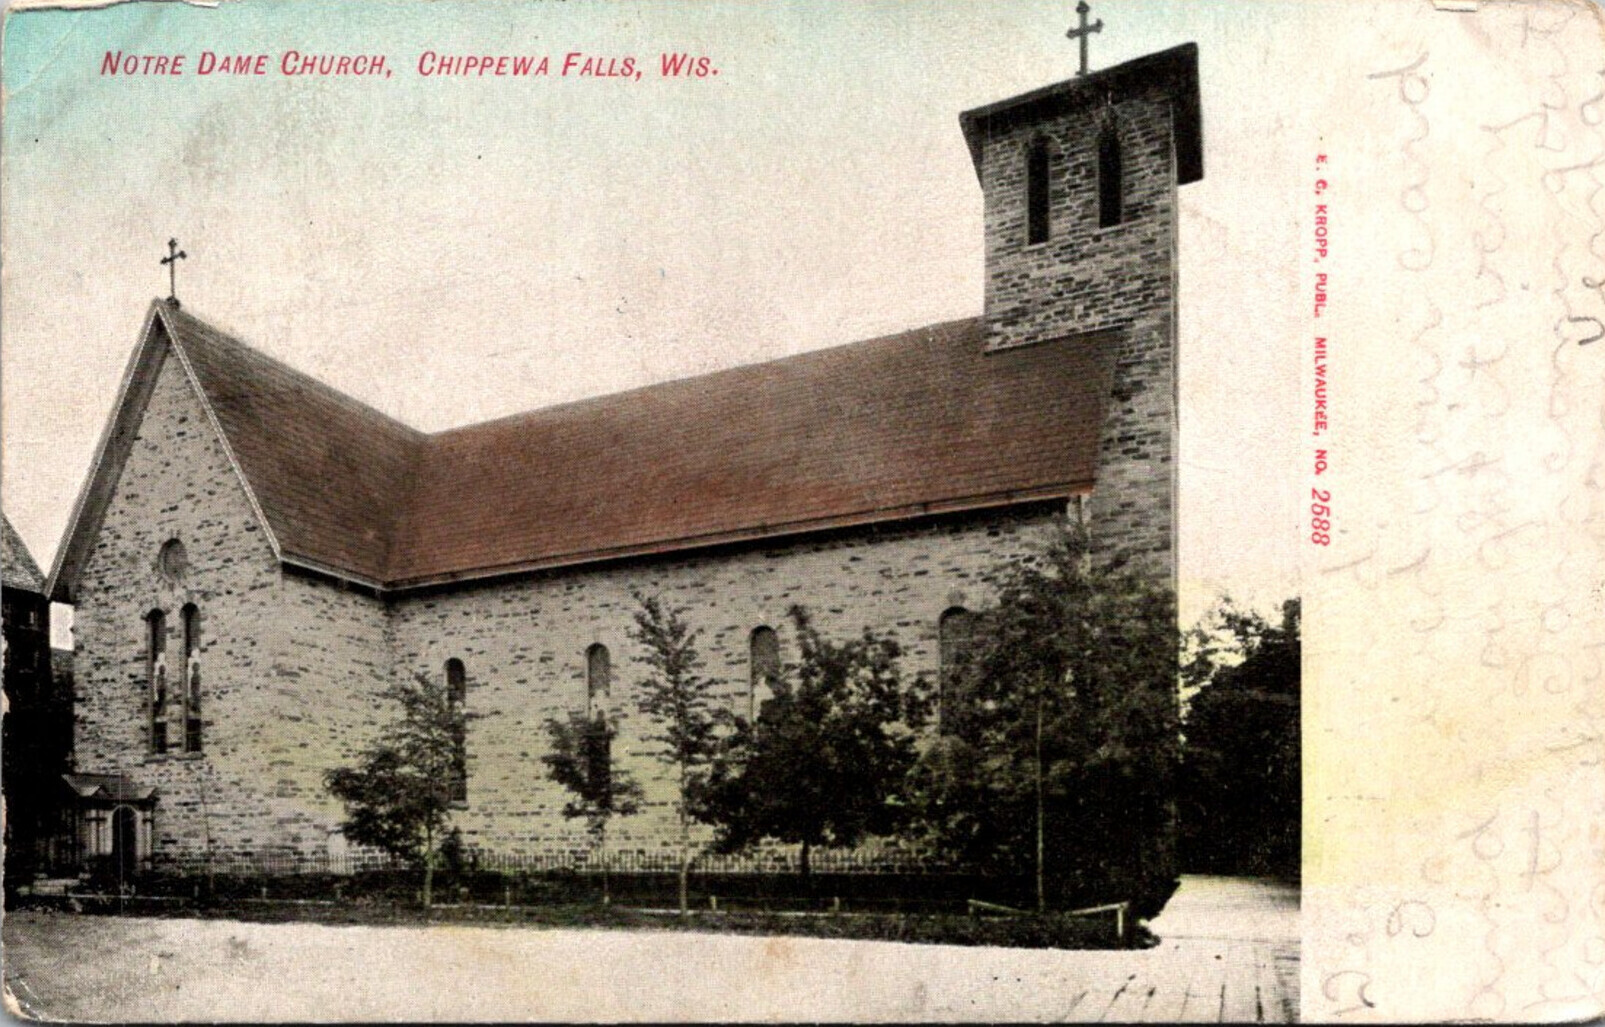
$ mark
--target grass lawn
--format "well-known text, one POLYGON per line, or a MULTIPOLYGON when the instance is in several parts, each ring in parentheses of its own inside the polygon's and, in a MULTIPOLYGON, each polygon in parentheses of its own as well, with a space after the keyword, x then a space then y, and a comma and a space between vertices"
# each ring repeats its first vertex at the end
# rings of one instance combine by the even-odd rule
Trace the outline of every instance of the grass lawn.
POLYGON ((1112 920, 1106 916, 1069 917, 1059 914, 1004 916, 970 916, 961 914, 728 912, 694 911, 682 916, 672 911, 639 909, 590 903, 519 906, 439 904, 427 911, 417 905, 360 901, 325 902, 274 900, 235 900, 205 907, 187 902, 133 898, 122 902, 79 897, 79 907, 90 913, 180 917, 270 923, 302 922, 335 925, 389 925, 468 924, 488 926, 675 931, 887 941, 950 945, 1077 949, 1126 948, 1116 936, 1112 920))

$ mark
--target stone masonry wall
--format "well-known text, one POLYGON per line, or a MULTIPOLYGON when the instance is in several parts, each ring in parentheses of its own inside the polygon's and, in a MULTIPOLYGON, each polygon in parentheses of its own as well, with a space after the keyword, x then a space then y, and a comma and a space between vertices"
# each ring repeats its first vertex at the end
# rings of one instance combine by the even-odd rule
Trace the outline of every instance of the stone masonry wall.
POLYGON ((290 850, 321 851, 339 814, 322 790, 321 773, 366 740, 378 715, 368 695, 390 669, 382 603, 325 585, 285 576, 181 364, 170 354, 161 361, 151 397, 78 587, 75 630, 78 654, 75 769, 82 772, 123 772, 158 789, 153 838, 157 856, 204 856, 208 838, 215 853, 249 855, 290 850), (170 707, 178 709, 182 639, 180 609, 192 601, 200 609, 202 752, 184 754, 182 720, 170 721, 168 753, 151 752, 146 614, 154 608, 166 611, 170 707), (157 571, 157 557, 165 541, 182 540, 190 567, 176 584, 157 571))
POLYGON ((979 607, 992 597, 981 576, 1012 558, 1038 552, 1049 535, 1051 514, 1036 512, 1001 512, 927 524, 676 558, 632 562, 528 578, 395 602, 394 615, 399 675, 421 672, 441 682, 448 658, 465 663, 470 722, 468 744, 468 803, 455 817, 467 843, 498 853, 525 854, 583 849, 582 823, 562 818, 567 793, 548 780, 540 756, 547 750, 545 721, 586 707, 586 650, 598 642, 608 647, 613 671, 609 706, 621 729, 615 752, 646 788, 647 808, 610 828, 610 849, 668 851, 676 841, 672 778, 643 737, 649 731, 635 705, 644 671, 629 635, 637 605, 631 591, 660 595, 669 606, 690 608, 688 621, 702 632, 699 648, 730 707, 745 714, 749 698, 749 638, 763 624, 779 632, 784 662, 798 655, 787 608, 800 602, 826 636, 843 641, 869 627, 896 638, 905 651, 902 667, 906 681, 923 672, 935 683, 938 666, 938 618, 951 606, 979 607))
POLYGON ((1098 136, 1104 111, 1101 97, 1088 105, 987 139, 982 166, 987 262, 985 303, 990 348, 1000 349, 1108 328, 1118 332, 1115 373, 1102 434, 1098 480, 1087 510, 1094 540, 1103 550, 1134 554, 1174 584, 1174 501, 1176 438, 1175 257, 1176 186, 1171 103, 1162 84, 1119 96, 1113 106, 1123 156, 1123 219, 1117 226, 1098 227, 1098 136), (1038 138, 1047 142, 1049 157, 1050 234, 1046 242, 1027 244, 1026 166, 1028 149, 1038 138))

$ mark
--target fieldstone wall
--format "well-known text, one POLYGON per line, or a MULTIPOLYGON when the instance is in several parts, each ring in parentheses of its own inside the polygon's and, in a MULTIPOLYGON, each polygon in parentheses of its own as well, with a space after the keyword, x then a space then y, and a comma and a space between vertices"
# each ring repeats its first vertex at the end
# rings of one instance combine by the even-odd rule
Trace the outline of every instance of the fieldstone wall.
POLYGON ((845 640, 869 627, 901 643, 905 680, 924 673, 934 684, 938 669, 938 619, 950 607, 977 608, 993 597, 982 576, 1012 559, 1039 553, 1051 533, 1052 513, 1040 508, 943 520, 916 527, 857 532, 816 540, 576 570, 399 601, 393 607, 399 674, 421 673, 442 682, 447 659, 465 663, 471 721, 468 742, 468 802, 455 818, 467 842, 500 853, 531 854, 584 848, 583 824, 561 816, 567 793, 545 778, 546 721, 587 707, 586 651, 596 643, 607 646, 613 673, 608 708, 621 730, 615 753, 646 789, 646 809, 612 826, 610 849, 657 851, 671 849, 677 841, 673 779, 646 736, 653 732, 636 707, 645 670, 630 634, 638 604, 631 593, 658 595, 668 606, 688 608, 708 676, 719 681, 722 700, 744 715, 750 701, 750 637, 754 629, 768 625, 780 635, 783 662, 797 659, 795 632, 786 611, 794 604, 804 605, 826 637, 845 640))
POLYGON ((158 787, 153 849, 160 855, 234 854, 322 850, 339 813, 322 790, 321 774, 367 738, 379 716, 368 694, 390 671, 383 605, 376 600, 283 574, 268 540, 180 362, 169 352, 156 368, 154 389, 77 591, 76 770, 130 774, 136 782, 158 787), (200 610, 201 752, 183 753, 184 726, 180 718, 181 608, 191 602, 200 610), (169 752, 157 755, 151 748, 147 613, 158 608, 166 613, 170 697, 169 752), (172 538, 182 542, 189 566, 176 580, 156 566, 163 544, 172 538))

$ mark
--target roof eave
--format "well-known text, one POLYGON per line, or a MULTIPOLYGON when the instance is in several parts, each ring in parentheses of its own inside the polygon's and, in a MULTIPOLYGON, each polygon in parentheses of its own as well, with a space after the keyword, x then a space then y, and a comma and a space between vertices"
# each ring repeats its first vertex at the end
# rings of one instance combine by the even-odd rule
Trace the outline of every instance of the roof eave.
POLYGON ((395 579, 383 586, 384 593, 395 594, 429 588, 628 559, 680 553, 739 543, 772 541, 802 535, 950 514, 972 512, 1056 500, 1063 500, 1091 493, 1093 481, 1084 480, 983 495, 918 503, 773 525, 763 525, 695 536, 562 554, 498 565, 395 579))
POLYGON ((347 585, 356 587, 377 595, 383 595, 391 586, 378 579, 365 575, 304 555, 286 552, 280 556, 280 563, 322 577, 336 580, 347 585))
POLYGON ((185 349, 182 337, 167 319, 168 307, 157 300, 158 310, 171 345, 218 441, 276 558, 282 560, 284 552, 276 533, 243 467, 207 393, 185 349))

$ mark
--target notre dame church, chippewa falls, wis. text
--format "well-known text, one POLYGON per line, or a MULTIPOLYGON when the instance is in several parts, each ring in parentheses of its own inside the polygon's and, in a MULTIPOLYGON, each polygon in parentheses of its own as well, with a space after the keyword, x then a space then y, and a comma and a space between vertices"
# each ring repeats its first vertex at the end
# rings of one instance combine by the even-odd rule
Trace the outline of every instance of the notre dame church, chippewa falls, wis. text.
POLYGON ((656 594, 702 629, 701 654, 732 708, 747 712, 797 643, 787 608, 804 604, 824 633, 850 638, 868 628, 901 644, 906 671, 937 679, 990 595, 987 571, 1040 549, 1061 517, 1080 518, 1098 548, 1130 554, 1160 582, 1175 587, 1177 434, 1177 188, 1203 176, 1196 46, 1187 44, 966 112, 959 118, 984 197, 985 299, 981 316, 426 435, 273 359, 171 299, 151 304, 46 587, 49 599, 76 607, 72 753, 62 834, 77 854, 142 867, 216 859, 319 859, 345 850, 342 808, 325 787, 325 772, 350 761, 392 717, 379 693, 417 674, 441 682, 470 715, 452 821, 473 851, 534 858, 583 848, 584 824, 563 816, 564 791, 541 771, 546 721, 584 709, 616 719, 620 759, 646 790, 643 812, 614 822, 611 849, 660 853, 677 837, 672 771, 654 758, 634 696, 633 595, 656 594))

